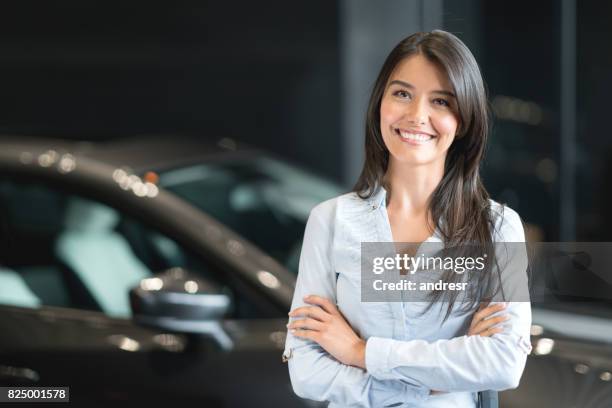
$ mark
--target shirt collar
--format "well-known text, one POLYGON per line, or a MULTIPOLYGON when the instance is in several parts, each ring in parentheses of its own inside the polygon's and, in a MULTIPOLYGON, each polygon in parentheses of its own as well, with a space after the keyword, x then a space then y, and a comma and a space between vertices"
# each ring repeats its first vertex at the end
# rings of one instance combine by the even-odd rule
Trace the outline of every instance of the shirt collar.
POLYGON ((371 206, 375 209, 386 205, 386 199, 387 193, 386 189, 382 186, 378 186, 373 195, 369 198, 369 202, 371 206))

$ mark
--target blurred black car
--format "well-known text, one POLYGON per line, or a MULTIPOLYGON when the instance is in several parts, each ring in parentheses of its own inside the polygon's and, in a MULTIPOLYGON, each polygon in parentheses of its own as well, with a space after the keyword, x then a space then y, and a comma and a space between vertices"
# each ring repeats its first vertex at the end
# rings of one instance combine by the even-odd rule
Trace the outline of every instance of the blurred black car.
POLYGON ((281 356, 305 221, 312 206, 339 193, 338 188, 259 151, 239 148, 228 138, 212 145, 201 140, 152 137, 96 144, 90 143, 5 137, 0 140, 0 212, 2 220, 0 271, 0 385, 45 386, 70 386, 71 402, 104 406, 116 402, 198 403, 208 406, 311 406, 294 395, 281 356))

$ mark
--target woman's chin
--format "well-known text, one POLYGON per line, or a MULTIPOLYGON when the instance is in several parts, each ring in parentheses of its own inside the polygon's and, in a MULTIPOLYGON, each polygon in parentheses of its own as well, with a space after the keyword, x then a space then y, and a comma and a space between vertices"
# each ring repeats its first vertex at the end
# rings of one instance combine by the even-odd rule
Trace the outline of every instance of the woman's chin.
POLYGON ((415 152, 397 152, 397 154, 391 153, 392 159, 403 166, 406 165, 411 165, 418 166, 430 164, 436 160, 434 155, 415 154, 415 152))

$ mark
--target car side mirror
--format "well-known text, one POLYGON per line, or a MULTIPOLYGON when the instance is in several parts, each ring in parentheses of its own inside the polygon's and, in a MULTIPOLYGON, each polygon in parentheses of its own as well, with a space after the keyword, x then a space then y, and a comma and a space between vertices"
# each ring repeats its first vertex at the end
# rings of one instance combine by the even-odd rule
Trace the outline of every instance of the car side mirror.
POLYGON ((131 289, 129 295, 133 318, 135 323, 160 329, 189 334, 202 334, 213 338, 224 349, 231 349, 233 345, 231 338, 226 334, 221 325, 220 321, 229 308, 231 302, 229 296, 223 293, 213 284, 199 277, 194 276, 182 268, 171 268, 152 277, 141 280, 139 286, 131 289))

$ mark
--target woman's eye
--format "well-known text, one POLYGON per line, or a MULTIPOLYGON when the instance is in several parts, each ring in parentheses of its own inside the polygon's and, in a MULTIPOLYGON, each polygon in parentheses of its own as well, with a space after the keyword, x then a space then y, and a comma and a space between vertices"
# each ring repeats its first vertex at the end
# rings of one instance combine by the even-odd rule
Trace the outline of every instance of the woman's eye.
POLYGON ((402 98, 410 98, 411 95, 406 91, 403 90, 399 90, 394 92, 394 95, 399 97, 402 98))
POLYGON ((450 104, 447 100, 440 98, 435 98, 433 102, 438 105, 443 106, 449 107, 450 105, 450 104))

